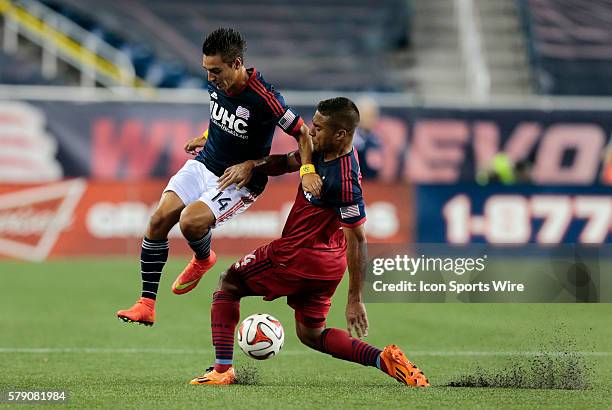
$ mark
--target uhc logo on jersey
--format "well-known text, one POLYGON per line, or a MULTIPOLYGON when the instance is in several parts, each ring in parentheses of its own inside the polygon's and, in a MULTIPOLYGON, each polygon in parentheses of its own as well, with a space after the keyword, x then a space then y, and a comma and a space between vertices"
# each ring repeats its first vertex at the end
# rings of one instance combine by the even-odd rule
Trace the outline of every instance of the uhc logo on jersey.
MULTIPOLYGON (((242 107, 238 107, 241 109, 240 115, 230 114, 228 110, 216 101, 210 101, 210 111, 211 121, 226 132, 243 139, 248 139, 247 131, 248 123, 241 117, 245 117, 244 111, 249 112, 242 107)), ((246 116, 248 120, 248 115, 246 115, 246 116)))

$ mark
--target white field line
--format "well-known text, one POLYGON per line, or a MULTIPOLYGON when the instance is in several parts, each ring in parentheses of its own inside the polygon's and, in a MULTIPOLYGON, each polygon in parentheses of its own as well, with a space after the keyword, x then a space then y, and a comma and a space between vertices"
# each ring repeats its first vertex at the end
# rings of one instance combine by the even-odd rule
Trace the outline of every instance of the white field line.
MULTIPOLYGON (((0 347, 0 354, 5 353, 21 353, 42 354, 65 353, 99 353, 136 354, 209 354, 213 353, 213 349, 183 349, 161 348, 111 348, 89 347, 51 348, 30 348, 8 347, 0 347)), ((586 356, 612 356, 612 352, 598 351, 577 351, 573 352, 553 351, 406 351, 410 356, 437 356, 441 357, 468 356, 529 356, 546 355, 561 356, 570 353, 586 356)), ((303 355, 312 354, 311 350, 283 350, 280 354, 287 355, 303 355)))

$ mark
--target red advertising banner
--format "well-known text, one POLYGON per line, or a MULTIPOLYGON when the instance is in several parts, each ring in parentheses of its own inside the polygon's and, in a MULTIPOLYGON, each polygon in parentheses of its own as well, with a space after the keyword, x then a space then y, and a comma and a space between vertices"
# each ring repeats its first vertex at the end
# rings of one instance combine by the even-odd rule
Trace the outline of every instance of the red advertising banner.
MULTIPOLYGON (((158 180, 136 182, 106 182, 74 179, 42 185, 0 185, 0 258, 14 258, 39 262, 54 257, 94 255, 136 255, 149 218, 167 182, 158 180)), ((276 181, 272 180, 265 191, 248 211, 213 232, 213 248, 220 254, 238 256, 279 237, 297 190, 297 181, 286 180, 276 181)), ((412 228, 411 189, 404 184, 364 183, 364 190, 368 216, 367 229, 369 242, 407 242, 412 240, 412 228)), ((184 240, 177 225, 170 233, 171 245, 171 255, 187 255, 191 252, 184 240)))
MULTIPOLYGON (((612 110, 506 109, 475 110, 458 108, 382 107, 378 118, 369 129, 358 129, 354 139, 364 179, 389 182, 402 181, 414 184, 441 184, 474 183, 483 172, 491 169, 499 153, 521 182, 541 186, 568 185, 612 185, 612 110)), ((62 101, 0 101, 0 183, 42 183, 70 178, 82 178, 107 181, 137 181, 151 179, 167 180, 191 157, 182 150, 186 141, 201 134, 208 126, 209 104, 191 104, 112 102, 77 103, 62 101)), ((277 128, 272 147, 272 153, 284 153, 297 149, 297 141, 277 128)), ((310 106, 294 106, 306 121, 310 121, 315 102, 310 106)))

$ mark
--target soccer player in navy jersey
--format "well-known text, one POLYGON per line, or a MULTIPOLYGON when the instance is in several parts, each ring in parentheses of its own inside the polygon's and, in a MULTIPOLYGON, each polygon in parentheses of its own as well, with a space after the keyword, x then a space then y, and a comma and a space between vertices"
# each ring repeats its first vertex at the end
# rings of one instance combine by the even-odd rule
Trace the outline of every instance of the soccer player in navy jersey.
POLYGON ((287 106, 281 94, 254 68, 247 69, 244 64, 245 41, 240 33, 232 29, 220 28, 208 35, 203 44, 203 67, 208 73, 208 91, 210 95, 210 124, 205 134, 186 143, 185 150, 194 155, 170 180, 162 195, 158 206, 151 218, 141 247, 141 268, 142 288, 141 297, 130 309, 117 311, 117 316, 125 321, 153 325, 155 318, 155 303, 161 274, 168 257, 168 233, 177 223, 195 255, 173 284, 172 291, 178 295, 192 291, 203 275, 216 263, 216 255, 211 249, 212 228, 217 227, 246 210, 264 190, 268 177, 256 169, 252 174, 240 163, 264 157, 269 154, 276 125, 297 139, 301 156, 305 159, 302 171, 302 188, 316 197, 320 196, 322 181, 311 162, 312 141, 304 121, 293 109, 287 106), (218 180, 223 175, 223 181, 218 180))
MULTIPOLYGON (((218 289, 213 295, 211 314, 212 339, 216 352, 215 365, 204 375, 193 379, 190 384, 234 384, 233 351, 235 328, 240 318, 239 305, 241 298, 247 296, 263 296, 266 301, 286 296, 288 305, 294 308, 297 336, 305 345, 334 357, 377 368, 406 385, 421 387, 430 386, 427 378, 404 354, 396 345, 389 345, 383 351, 360 340, 368 332, 368 319, 362 299, 362 289, 366 266, 366 239, 364 224, 366 218, 357 153, 352 144, 353 134, 359 122, 359 112, 354 103, 346 98, 341 97, 319 102, 310 130, 314 145, 313 163, 323 180, 322 192, 319 199, 299 186, 294 204, 288 216, 281 238, 257 249, 237 262, 221 275, 218 289), (325 321, 331 305, 331 298, 343 276, 348 264, 349 284, 346 314, 348 332, 334 328, 327 328, 325 321), (353 331, 358 338, 351 337, 353 331)), ((250 169, 272 175, 300 170, 300 154, 295 152, 287 155, 274 155, 250 163, 250 169)))

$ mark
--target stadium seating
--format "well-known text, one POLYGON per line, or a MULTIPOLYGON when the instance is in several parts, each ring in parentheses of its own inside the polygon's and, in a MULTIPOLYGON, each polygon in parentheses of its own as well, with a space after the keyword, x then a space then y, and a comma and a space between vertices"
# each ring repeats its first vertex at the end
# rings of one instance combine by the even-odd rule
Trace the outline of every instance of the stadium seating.
POLYGON ((1 51, 0 52, 0 84, 26 85, 61 85, 61 81, 57 80, 49 80, 44 78, 41 74, 41 70, 39 64, 27 58, 20 56, 7 54, 1 51))
POLYGON ((230 2, 219 0, 178 0, 170 2, 163 0, 134 0, 127 3, 121 0, 43 0, 47 4, 89 30, 97 31, 102 38, 131 55, 135 65, 137 74, 156 86, 167 87, 201 86, 205 83, 201 67, 201 44, 206 33, 220 26, 232 26, 243 32, 248 42, 248 65, 258 67, 278 88, 394 91, 400 89, 385 73, 386 53, 406 47, 409 43, 409 0, 379 0, 374 8, 369 0, 310 0, 291 3, 278 0, 255 1, 241 0, 230 2))
POLYGON ((588 1, 548 0, 518 0, 524 27, 529 46, 529 52, 536 89, 542 94, 575 95, 612 95, 612 22, 612 0, 588 1))

